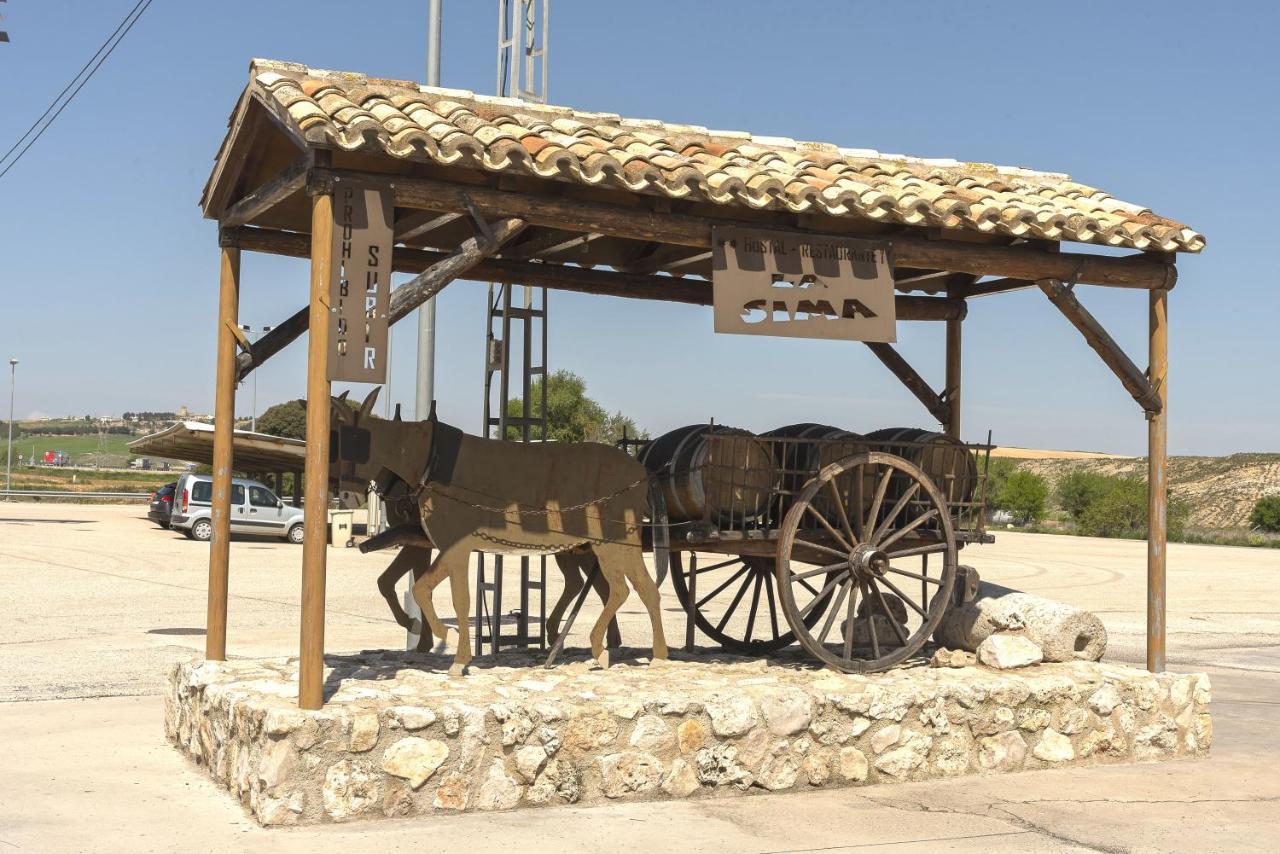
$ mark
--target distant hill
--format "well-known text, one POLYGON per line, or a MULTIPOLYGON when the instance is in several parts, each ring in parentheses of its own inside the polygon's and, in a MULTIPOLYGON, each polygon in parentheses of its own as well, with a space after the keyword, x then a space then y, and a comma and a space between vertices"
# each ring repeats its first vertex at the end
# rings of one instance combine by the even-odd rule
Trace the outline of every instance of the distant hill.
MULTIPOLYGON (((1180 456, 1169 459, 1169 480, 1171 492, 1191 506, 1190 526, 1206 528, 1236 528, 1245 526, 1255 502, 1261 497, 1280 494, 1280 454, 1241 453, 1223 457, 1180 456)), ((1147 458, 1112 457, 1097 459, 1018 459, 1017 468, 1038 474, 1049 481, 1051 490, 1061 476, 1073 471, 1082 470, 1108 475, 1146 478, 1147 458)), ((1011 451, 1007 456, 1018 456, 1011 451)))

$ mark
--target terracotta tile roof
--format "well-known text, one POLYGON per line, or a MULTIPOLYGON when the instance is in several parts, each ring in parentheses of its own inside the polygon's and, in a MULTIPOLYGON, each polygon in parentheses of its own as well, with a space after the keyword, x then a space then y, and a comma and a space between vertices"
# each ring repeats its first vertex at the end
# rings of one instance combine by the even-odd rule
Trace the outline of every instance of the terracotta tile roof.
POLYGON ((261 100, 309 144, 552 179, 748 208, 809 212, 1019 237, 1078 242, 1154 251, 1200 251, 1205 238, 1194 230, 1057 173, 942 159, 924 159, 794 140, 575 110, 361 75, 318 70, 297 64, 255 60, 251 67, 250 95, 261 100))

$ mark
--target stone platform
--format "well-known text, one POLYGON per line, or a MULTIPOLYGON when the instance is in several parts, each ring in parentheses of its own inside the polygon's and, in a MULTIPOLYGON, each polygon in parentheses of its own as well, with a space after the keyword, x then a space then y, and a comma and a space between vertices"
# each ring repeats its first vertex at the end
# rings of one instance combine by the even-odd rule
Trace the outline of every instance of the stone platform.
POLYGON ((266 826, 631 799, 734 796, 750 791, 852 786, 1061 766, 1135 762, 1205 755, 1212 739, 1209 680, 1204 674, 1153 674, 1123 666, 1081 662, 1045 664, 1008 672, 973 666, 951 669, 919 665, 872 676, 849 676, 815 668, 800 658, 766 661, 720 656, 652 663, 633 656, 604 671, 570 655, 552 671, 540 668, 534 658, 506 652, 495 663, 477 659, 467 677, 449 678, 444 656, 382 651, 327 658, 326 707, 305 713, 296 708, 296 660, 274 659, 182 664, 173 669, 165 699, 165 734, 266 826))

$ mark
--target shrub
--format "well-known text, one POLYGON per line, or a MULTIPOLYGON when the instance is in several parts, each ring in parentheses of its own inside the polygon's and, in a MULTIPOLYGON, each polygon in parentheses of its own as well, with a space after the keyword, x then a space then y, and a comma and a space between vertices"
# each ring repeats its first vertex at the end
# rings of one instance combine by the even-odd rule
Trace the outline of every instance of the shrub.
POLYGON ((1269 532, 1280 532, 1280 496, 1268 496, 1260 499, 1255 503, 1249 519, 1249 527, 1269 532))
POLYGON ((1071 472, 1060 479, 1055 490, 1055 498, 1059 507, 1065 511, 1078 523, 1088 507, 1108 492, 1114 479, 1097 473, 1080 470, 1071 472))
POLYGON ((1048 486, 1043 478, 1033 473, 1024 471, 1013 471, 1006 479, 995 498, 995 506, 1011 513, 1020 524, 1037 521, 1043 516, 1048 493, 1048 486))
MULTIPOLYGON (((1148 531, 1147 486, 1145 479, 1129 477, 1104 477, 1107 484, 1105 492, 1089 504, 1079 518, 1079 532, 1090 536, 1109 537, 1145 537, 1148 531)), ((1176 539, 1183 535, 1190 513, 1190 506, 1184 501, 1171 496, 1166 511, 1167 536, 1176 539)))

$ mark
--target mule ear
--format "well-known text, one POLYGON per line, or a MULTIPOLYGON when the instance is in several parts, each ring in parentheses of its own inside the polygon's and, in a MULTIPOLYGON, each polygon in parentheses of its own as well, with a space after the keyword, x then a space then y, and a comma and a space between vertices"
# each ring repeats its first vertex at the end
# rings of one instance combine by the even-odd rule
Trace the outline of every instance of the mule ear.
POLYGON ((398 422, 402 421, 401 408, 401 404, 397 403, 395 406, 394 416, 393 420, 398 422))
POLYGON ((347 400, 349 394, 349 390, 345 390, 335 398, 339 403, 345 404, 347 400))
POLYGON ((340 423, 349 420, 349 415, 350 411, 342 397, 333 397, 331 400, 331 417, 336 421, 340 423))
POLYGON ((359 411, 360 419, 362 420, 370 416, 375 402, 381 389, 381 386, 375 386, 359 407, 359 411))
POLYGON ((429 414, 427 420, 431 422, 434 422, 438 420, 437 415, 436 402, 434 398, 431 403, 429 414))

